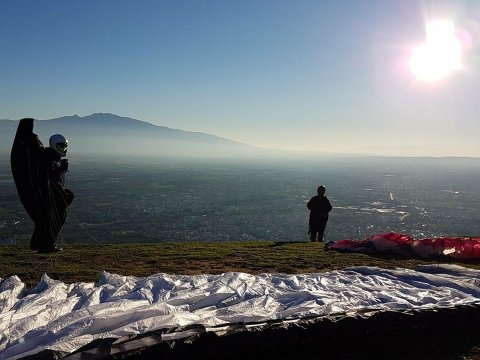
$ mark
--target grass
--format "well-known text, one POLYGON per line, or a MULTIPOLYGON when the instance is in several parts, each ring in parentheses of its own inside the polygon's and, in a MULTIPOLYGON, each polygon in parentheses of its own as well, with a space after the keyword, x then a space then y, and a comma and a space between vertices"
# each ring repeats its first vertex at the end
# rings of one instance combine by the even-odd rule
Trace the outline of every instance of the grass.
POLYGON ((322 243, 254 241, 248 242, 162 243, 156 244, 146 243, 82 245, 78 244, 62 244, 63 252, 51 254, 38 254, 30 250, 27 245, 12 245, 0 246, 0 277, 4 278, 13 274, 18 275, 30 288, 38 283, 42 274, 47 273, 50 277, 67 283, 78 282, 96 282, 101 272, 106 271, 123 275, 146 276, 158 273, 193 274, 211 273, 218 274, 226 272, 269 273, 306 273, 330 271, 355 266, 375 266, 385 268, 413 268, 418 265, 442 262, 454 263, 473 268, 480 269, 480 263, 445 260, 408 259, 390 256, 381 256, 375 257, 363 254, 345 254, 325 250, 322 243))
MULTIPOLYGON (((197 243, 142 243, 86 245, 74 244, 62 244, 63 251, 55 254, 38 254, 31 251, 27 245, 12 245, 0 246, 0 277, 4 278, 13 274, 17 275, 30 287, 35 286, 43 273, 47 273, 50 277, 67 283, 80 282, 96 282, 103 270, 123 275, 146 276, 158 273, 191 274, 235 272, 260 273, 310 273, 344 269, 353 266, 375 266, 385 268, 413 268, 420 264, 447 263, 456 264, 480 270, 480 263, 443 260, 408 259, 389 256, 371 256, 363 254, 351 254, 325 250, 322 243, 257 241, 222 243, 215 242, 197 243)), ((476 337, 473 342, 467 339, 463 343, 446 345, 446 352, 442 359, 480 359, 480 343, 476 337)), ((433 353, 438 354, 441 349, 433 353)))

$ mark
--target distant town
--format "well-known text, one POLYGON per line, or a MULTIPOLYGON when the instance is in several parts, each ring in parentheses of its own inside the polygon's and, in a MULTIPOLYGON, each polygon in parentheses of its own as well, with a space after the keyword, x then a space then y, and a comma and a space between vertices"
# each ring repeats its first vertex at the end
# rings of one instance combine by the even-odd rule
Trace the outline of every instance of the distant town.
MULTIPOLYGON (((480 175, 480 160, 467 158, 464 165, 447 160, 423 159, 342 158, 301 163, 258 163, 191 161, 144 161, 112 159, 76 159, 70 159, 70 171, 67 175, 66 187, 71 189, 77 197, 68 211, 68 218, 63 231, 63 241, 69 243, 89 243, 213 241, 241 241, 264 240, 284 242, 308 241, 308 211, 305 205, 321 182, 327 187, 327 195, 334 207, 327 226, 326 241, 336 241, 342 239, 362 239, 377 234, 392 231, 406 233, 419 238, 453 235, 458 236, 478 236, 480 232, 480 197, 476 182, 480 175)), ((0 244, 27 243, 34 226, 20 203, 11 175, 8 162, 0 162, 0 244)))

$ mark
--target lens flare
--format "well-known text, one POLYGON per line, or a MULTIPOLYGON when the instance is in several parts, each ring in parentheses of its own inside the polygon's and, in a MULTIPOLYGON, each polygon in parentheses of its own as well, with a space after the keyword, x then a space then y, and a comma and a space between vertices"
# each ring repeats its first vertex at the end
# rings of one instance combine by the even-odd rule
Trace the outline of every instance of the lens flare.
POLYGON ((409 67, 413 75, 420 81, 433 82, 443 79, 453 72, 462 68, 462 46, 461 42, 456 36, 455 27, 452 21, 446 20, 437 20, 426 23, 426 41, 411 50, 409 61, 409 67))

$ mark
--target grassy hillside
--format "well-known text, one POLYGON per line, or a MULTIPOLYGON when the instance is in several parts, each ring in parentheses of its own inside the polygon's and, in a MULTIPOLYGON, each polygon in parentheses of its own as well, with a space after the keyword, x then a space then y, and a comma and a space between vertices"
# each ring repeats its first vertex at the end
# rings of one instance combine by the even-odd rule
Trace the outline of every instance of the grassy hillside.
MULTIPOLYGON (((412 268, 420 264, 447 262, 480 269, 480 263, 439 260, 428 260, 393 258, 388 256, 376 257, 360 254, 343 254, 332 251, 325 251, 322 243, 297 242, 293 243, 263 241, 225 243, 214 242, 204 243, 165 243, 157 244, 137 243, 113 245, 90 245, 62 244, 64 252, 53 254, 38 254, 31 251, 27 245, 16 245, 0 246, 0 277, 16 274, 31 287, 37 284, 42 274, 46 273, 51 277, 68 283, 80 281, 87 282, 94 282, 98 280, 100 272, 105 271, 126 275, 146 276, 157 273, 193 274, 208 273, 216 274, 232 271, 255 273, 298 273, 321 272, 342 269, 352 266, 376 266, 386 268, 412 268)), ((417 359, 480 359, 480 341, 476 332, 471 332, 471 336, 458 335, 458 330, 452 333, 445 334, 449 341, 443 341, 438 338, 424 339, 424 342, 413 341, 412 346, 397 349, 395 355, 387 345, 381 346, 374 340, 377 358, 408 359, 413 352, 418 355, 417 359)), ((359 336, 358 329, 352 332, 353 339, 359 340, 363 347, 343 350, 330 347, 331 353, 325 355, 325 359, 370 359, 372 354, 368 344, 368 337, 359 336)), ((394 337, 405 337, 401 325, 396 324, 399 332, 394 337)), ((372 328, 362 329, 360 333, 371 332, 372 328)), ((367 326, 376 326, 374 322, 367 326)), ((390 333, 385 333, 387 339, 390 333)))
POLYGON ((424 260, 395 258, 387 256, 375 257, 362 254, 343 254, 332 251, 326 251, 321 243, 298 242, 292 243, 281 242, 258 241, 225 243, 212 242, 206 243, 173 243, 147 244, 137 243, 113 245, 90 245, 62 244, 63 252, 52 254, 38 254, 31 251, 27 245, 16 245, 0 246, 0 277, 4 278, 9 275, 15 274, 30 286, 34 286, 39 280, 42 274, 46 273, 51 277, 68 283, 80 281, 87 282, 95 282, 103 270, 114 273, 125 275, 146 276, 157 273, 194 274, 206 273, 217 274, 226 272, 271 273, 302 273, 321 272, 341 269, 352 266, 376 266, 386 268, 412 268, 420 264, 447 262, 480 269, 480 263, 439 260, 424 260))

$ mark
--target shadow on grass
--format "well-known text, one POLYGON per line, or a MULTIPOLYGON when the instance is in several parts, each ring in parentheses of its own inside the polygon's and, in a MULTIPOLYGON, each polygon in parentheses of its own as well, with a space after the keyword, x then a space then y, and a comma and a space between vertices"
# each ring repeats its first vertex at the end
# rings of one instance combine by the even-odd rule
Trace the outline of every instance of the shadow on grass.
POLYGON ((366 253, 350 251, 343 251, 333 250, 325 248, 325 251, 342 254, 347 254, 362 255, 381 260, 386 260, 405 261, 412 260, 435 264, 442 263, 451 264, 476 265, 480 265, 480 259, 468 259, 454 258, 447 256, 438 255, 438 256, 425 257, 421 257, 414 254, 408 255, 387 252, 381 253, 366 253))
POLYGON ((279 247, 294 244, 304 244, 309 243, 311 242, 303 241, 290 241, 288 242, 275 242, 272 244, 268 246, 271 247, 279 247))

